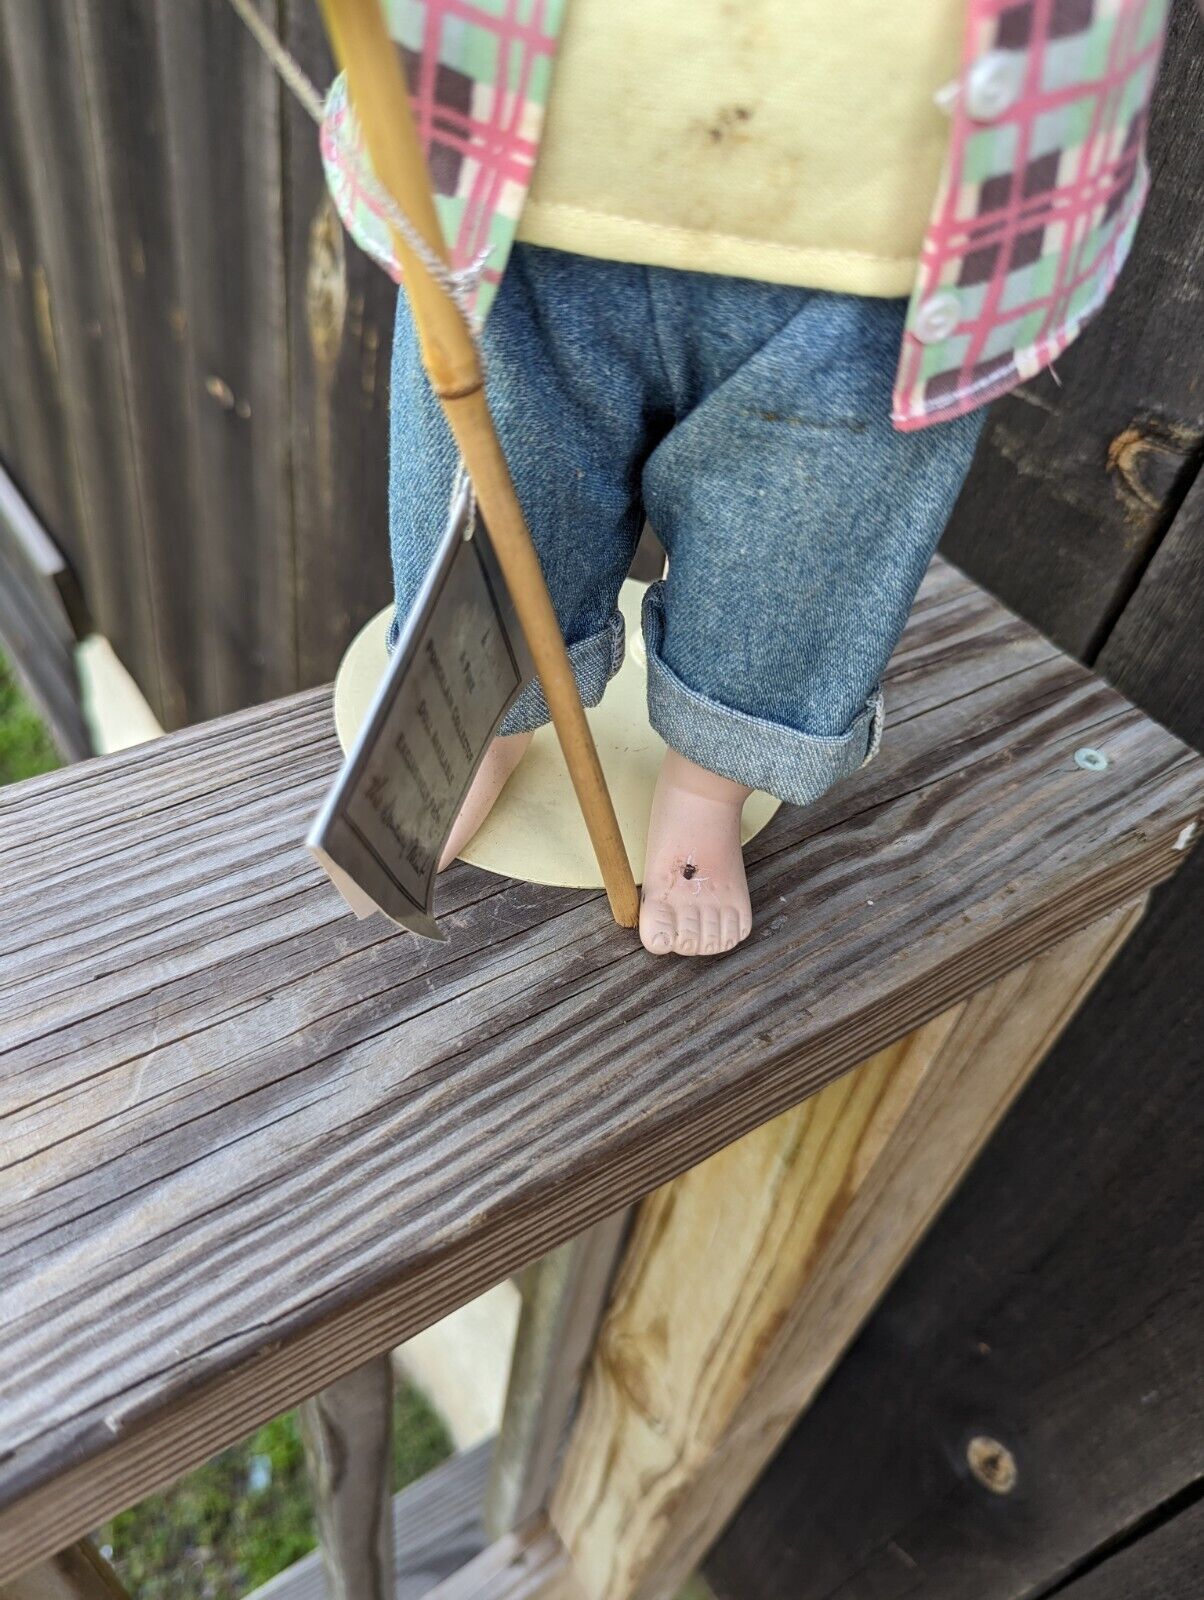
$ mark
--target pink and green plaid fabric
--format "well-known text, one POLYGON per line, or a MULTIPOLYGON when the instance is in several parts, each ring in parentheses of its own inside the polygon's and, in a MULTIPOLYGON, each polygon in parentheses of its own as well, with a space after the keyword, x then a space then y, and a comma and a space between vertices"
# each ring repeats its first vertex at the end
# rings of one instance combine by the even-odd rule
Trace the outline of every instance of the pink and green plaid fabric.
MULTIPOLYGON (((1128 251, 1148 186, 1144 149, 1146 120, 1162 48, 1169 0, 968 0, 961 75, 952 104, 949 154, 922 251, 907 320, 891 414, 898 429, 916 429, 973 410, 1049 365, 1103 303, 1128 251), (988 57, 1014 87, 1005 109, 977 107, 968 87, 988 57)), ((483 317, 501 278, 533 172, 565 0, 384 0, 389 29, 403 55, 419 130, 455 266, 467 266, 489 251, 475 309, 483 317)), ((345 223, 359 243, 397 277, 389 233, 341 79, 331 91, 321 143, 330 187, 345 223)))
MULTIPOLYGON (((479 318, 486 314, 500 280, 532 177, 565 0, 383 0, 388 28, 402 55, 418 129, 435 191, 438 212, 455 268, 466 267, 488 253, 474 305, 479 318)), ((397 279, 400 274, 369 162, 340 75, 328 96, 321 142, 327 180, 343 221, 357 242, 397 279)))
POLYGON ((900 429, 914 429, 973 410, 1049 365, 1102 305, 1127 255, 1148 186, 1144 149, 1146 120, 1162 48, 1169 0, 969 0, 961 92, 954 102, 949 156, 922 253, 909 313, 893 404, 893 420, 900 429), (1016 52, 1021 88, 1012 107, 989 121, 975 121, 966 109, 965 83, 987 52, 1016 52), (945 337, 922 339, 924 307, 943 301, 945 337))

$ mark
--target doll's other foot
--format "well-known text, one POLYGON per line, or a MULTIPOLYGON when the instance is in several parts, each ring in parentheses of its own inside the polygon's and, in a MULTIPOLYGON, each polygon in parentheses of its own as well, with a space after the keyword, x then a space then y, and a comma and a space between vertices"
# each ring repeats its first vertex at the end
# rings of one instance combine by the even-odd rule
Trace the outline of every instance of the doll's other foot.
POLYGON ((652 954, 711 955, 728 951, 750 934, 752 918, 740 838, 740 815, 751 790, 694 764, 673 750, 666 751, 652 805, 639 926, 642 943, 652 954))
POLYGON ((439 864, 440 871, 446 868, 475 835, 492 809, 506 783, 525 753, 533 736, 531 732, 495 737, 484 757, 450 833, 439 864))

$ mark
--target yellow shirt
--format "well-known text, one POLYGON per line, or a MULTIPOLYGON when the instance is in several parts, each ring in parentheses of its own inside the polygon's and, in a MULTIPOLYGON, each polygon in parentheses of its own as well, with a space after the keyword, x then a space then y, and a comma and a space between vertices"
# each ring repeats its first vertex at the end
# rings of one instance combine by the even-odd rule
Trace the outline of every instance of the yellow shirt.
POLYGON ((957 73, 967 0, 569 0, 534 181, 519 224, 518 238, 585 254, 869 295, 909 293, 948 138, 949 122, 932 97, 957 73))

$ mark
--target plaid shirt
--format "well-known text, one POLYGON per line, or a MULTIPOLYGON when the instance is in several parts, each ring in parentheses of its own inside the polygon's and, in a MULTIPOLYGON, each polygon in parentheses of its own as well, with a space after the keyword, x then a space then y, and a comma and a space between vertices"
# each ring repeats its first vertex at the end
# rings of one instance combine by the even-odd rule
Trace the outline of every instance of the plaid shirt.
MULTIPOLYGON (((1040 371, 1068 346, 1105 299, 1127 254, 1148 187, 1143 138, 1163 41, 1169 0, 968 0, 960 77, 942 97, 950 115, 950 151, 922 247, 901 353, 891 415, 898 429, 915 429, 971 411, 1040 371)), ((489 252, 476 307, 483 316, 500 280, 533 170, 565 0, 384 0, 391 32, 403 52, 417 121, 455 265, 464 266, 489 252)), ((372 195, 367 163, 340 79, 330 94, 322 143, 331 191, 353 236, 396 277, 389 233, 372 195)))
MULTIPOLYGON (((443 230, 455 267, 466 267, 489 251, 475 305, 483 318, 496 293, 532 177, 548 94, 556 43, 567 0, 382 0, 389 31, 401 50, 418 132, 427 160, 443 230)), ((354 239, 396 279, 400 278, 389 229, 374 191, 370 165, 340 74, 328 97, 320 143, 329 187, 344 222, 354 239)))

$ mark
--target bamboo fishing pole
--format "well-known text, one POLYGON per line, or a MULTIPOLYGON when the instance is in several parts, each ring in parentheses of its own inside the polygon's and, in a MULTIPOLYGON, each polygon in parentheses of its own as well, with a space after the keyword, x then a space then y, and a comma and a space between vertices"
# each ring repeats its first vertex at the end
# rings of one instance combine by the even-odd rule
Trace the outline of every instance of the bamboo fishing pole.
MULTIPOLYGON (((615 921, 626 928, 638 925, 638 894, 609 793, 544 577, 493 425, 475 343, 458 308, 394 229, 393 239, 418 333, 423 363, 465 463, 534 662, 599 865, 615 921)), ((351 98, 377 178, 428 245, 445 262, 448 257, 397 51, 387 31, 379 0, 319 0, 335 54, 346 73, 351 98)))

